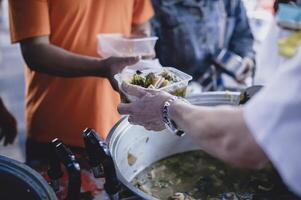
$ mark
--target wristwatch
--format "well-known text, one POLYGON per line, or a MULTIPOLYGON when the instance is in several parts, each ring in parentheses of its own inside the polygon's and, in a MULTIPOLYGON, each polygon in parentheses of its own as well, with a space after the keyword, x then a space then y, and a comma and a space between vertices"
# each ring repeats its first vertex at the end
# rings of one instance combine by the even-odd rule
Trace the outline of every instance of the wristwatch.
POLYGON ((165 101, 163 107, 162 111, 163 121, 165 125, 166 129, 170 131, 176 135, 181 137, 185 135, 184 131, 179 129, 178 128, 178 127, 174 121, 170 119, 169 111, 170 107, 174 101, 178 100, 180 98, 178 97, 174 96, 165 101))

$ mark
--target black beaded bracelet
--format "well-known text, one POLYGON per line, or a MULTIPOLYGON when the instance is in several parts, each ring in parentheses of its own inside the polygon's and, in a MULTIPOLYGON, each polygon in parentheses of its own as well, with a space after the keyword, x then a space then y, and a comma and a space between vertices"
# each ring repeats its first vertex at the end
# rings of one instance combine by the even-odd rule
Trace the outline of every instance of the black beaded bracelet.
POLYGON ((170 98, 164 103, 162 111, 163 121, 165 125, 166 129, 170 131, 176 135, 181 137, 185 135, 184 131, 178 129, 177 125, 176 124, 173 120, 170 119, 169 113, 169 109, 172 103, 178 99, 179 98, 174 96, 170 98))

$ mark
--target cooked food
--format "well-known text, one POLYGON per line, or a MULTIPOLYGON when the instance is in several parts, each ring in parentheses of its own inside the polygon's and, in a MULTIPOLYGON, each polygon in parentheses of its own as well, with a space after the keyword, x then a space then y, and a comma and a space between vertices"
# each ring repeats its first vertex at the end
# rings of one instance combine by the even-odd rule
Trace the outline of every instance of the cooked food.
POLYGON ((145 84, 144 83, 145 87, 147 87, 148 88, 155 83, 156 83, 157 78, 155 74, 154 73, 150 73, 146 75, 145 84))
POLYGON ((135 74, 134 74, 132 79, 131 84, 135 85, 144 86, 145 84, 145 79, 146 81, 145 77, 142 77, 144 76, 137 73, 135 74))
MULTIPOLYGON (((130 83, 134 85, 137 85, 145 88, 156 89, 160 89, 170 85, 181 81, 181 79, 171 72, 166 69, 165 68, 162 72, 158 73, 151 72, 146 74, 138 70, 136 72, 131 78, 129 82, 130 83)), ((178 96, 185 97, 186 93, 186 86, 180 86, 169 89, 168 92, 176 96, 178 96)))
POLYGON ((131 166, 135 164, 137 160, 137 157, 132 154, 129 152, 128 153, 128 158, 127 156, 128 162, 128 164, 131 166))
POLYGON ((176 193, 169 198, 171 200, 195 200, 195 199, 184 193, 176 193))
POLYGON ((130 82, 131 84, 138 85, 145 88, 155 88, 157 89, 162 88, 168 85, 181 81, 181 79, 172 73, 167 70, 163 70, 163 72, 157 74, 152 72, 151 72, 147 74, 143 74, 141 71, 137 70, 135 74, 133 76, 130 82))
POLYGON ((169 92, 171 94, 175 96, 185 97, 186 95, 186 91, 187 87, 184 87, 175 89, 174 90, 169 92))
POLYGON ((148 194, 162 200, 191 200, 195 199, 210 200, 232 200, 236 199, 243 200, 270 200, 274 199, 289 200, 297 200, 297 197, 290 193, 273 167, 269 166, 259 171, 249 170, 244 170, 232 167, 218 160, 199 150, 177 154, 157 162, 152 165, 141 172, 133 179, 132 183, 138 188, 148 194))
POLYGON ((166 71, 163 71, 160 75, 164 78, 169 81, 173 81, 175 77, 170 73, 169 72, 165 70, 166 71))

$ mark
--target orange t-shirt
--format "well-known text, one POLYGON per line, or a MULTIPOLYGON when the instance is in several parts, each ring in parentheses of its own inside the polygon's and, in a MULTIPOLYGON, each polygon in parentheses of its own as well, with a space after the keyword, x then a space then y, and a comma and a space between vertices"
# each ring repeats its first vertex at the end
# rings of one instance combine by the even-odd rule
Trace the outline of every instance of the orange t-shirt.
MULTIPOLYGON (((78 54, 93 56, 97 57, 97 43, 96 36, 100 33, 115 33, 130 34, 132 25, 143 23, 150 19, 153 15, 153 11, 149 0, 9 0, 10 18, 10 26, 12 42, 18 42, 23 39, 38 36, 49 35, 51 43, 62 48, 78 54)), ((81 134, 84 128, 89 127, 96 129, 104 138, 114 124, 120 119, 116 108, 120 100, 118 93, 114 92, 108 80, 101 78, 85 77, 87 78, 62 78, 36 72, 26 68, 26 120, 27 132, 29 137, 41 142, 48 142, 57 136, 69 145, 79 146, 83 145, 81 134)))

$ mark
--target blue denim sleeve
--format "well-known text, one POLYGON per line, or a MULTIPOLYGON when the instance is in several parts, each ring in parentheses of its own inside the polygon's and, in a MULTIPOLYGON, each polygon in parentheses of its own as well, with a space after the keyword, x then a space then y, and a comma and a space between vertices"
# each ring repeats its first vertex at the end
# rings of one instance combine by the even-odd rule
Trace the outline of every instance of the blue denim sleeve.
POLYGON ((233 34, 231 35, 228 47, 232 51, 243 57, 248 57, 254 60, 255 60, 255 53, 253 49, 254 38, 252 33, 251 30, 247 16, 245 8, 242 1, 240 0, 236 0, 238 1, 232 1, 231 3, 235 2, 236 4, 234 7, 233 13, 232 13, 234 20, 234 27, 233 34))

